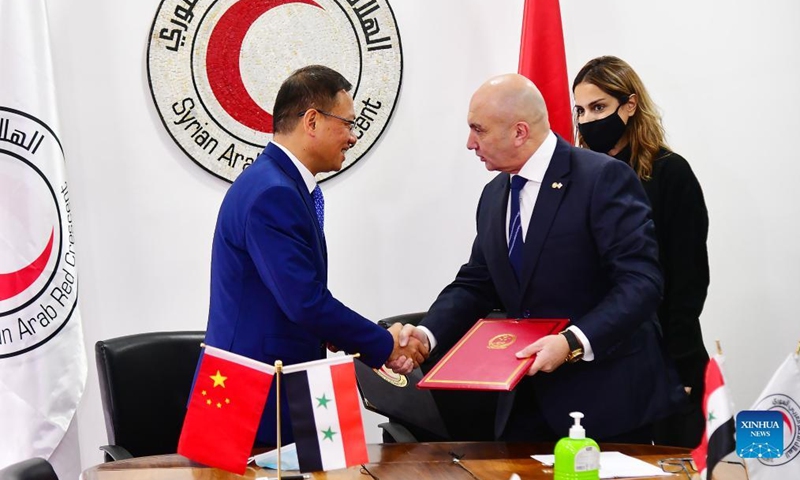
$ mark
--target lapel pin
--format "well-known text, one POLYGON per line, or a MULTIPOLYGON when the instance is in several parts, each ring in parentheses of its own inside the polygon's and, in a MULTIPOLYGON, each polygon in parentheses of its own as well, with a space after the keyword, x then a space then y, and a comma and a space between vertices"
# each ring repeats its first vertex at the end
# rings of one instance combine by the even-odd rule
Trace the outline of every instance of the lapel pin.
POLYGON ((563 184, 559 182, 553 182, 551 186, 551 188, 556 189, 560 189, 562 188, 563 184))

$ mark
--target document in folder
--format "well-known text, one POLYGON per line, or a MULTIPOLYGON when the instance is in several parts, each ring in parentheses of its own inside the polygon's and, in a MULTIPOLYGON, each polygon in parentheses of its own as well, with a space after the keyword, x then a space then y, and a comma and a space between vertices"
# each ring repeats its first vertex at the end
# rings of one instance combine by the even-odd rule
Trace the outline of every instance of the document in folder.
POLYGON ((480 319, 418 383, 418 388, 465 390, 488 390, 511 391, 521 379, 535 360, 535 356, 524 359, 517 359, 514 353, 545 336, 558 333, 565 329, 569 322, 567 319, 480 319))

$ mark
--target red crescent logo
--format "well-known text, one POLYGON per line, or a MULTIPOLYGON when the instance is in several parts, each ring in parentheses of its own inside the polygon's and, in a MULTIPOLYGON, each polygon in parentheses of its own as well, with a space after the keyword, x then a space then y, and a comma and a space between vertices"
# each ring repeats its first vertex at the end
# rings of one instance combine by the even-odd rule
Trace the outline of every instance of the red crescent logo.
POLYGON ((785 411, 781 410, 781 414, 783 417, 784 423, 790 435, 793 435, 793 424, 787 413, 785 411))
POLYGON ((209 84, 215 96, 224 110, 243 125, 260 132, 273 133, 273 116, 258 105, 247 91, 241 77, 240 62, 240 53, 245 36, 253 23, 262 15, 271 9, 281 5, 292 3, 301 3, 322 8, 312 0, 243 0, 234 4, 221 16, 209 38, 207 50, 206 65, 209 84))
POLYGON ((0 301, 6 300, 15 296, 22 292, 31 286, 36 279, 42 274, 52 252, 54 237, 54 228, 51 232, 49 240, 42 253, 30 264, 15 272, 7 273, 0 273, 0 301))

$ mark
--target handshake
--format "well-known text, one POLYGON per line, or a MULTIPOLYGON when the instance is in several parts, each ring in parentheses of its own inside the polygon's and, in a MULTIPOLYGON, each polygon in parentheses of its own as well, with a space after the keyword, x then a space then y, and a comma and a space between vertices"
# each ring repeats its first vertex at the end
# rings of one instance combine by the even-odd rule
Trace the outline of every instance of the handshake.
POLYGON ((396 373, 401 374, 407 374, 417 367, 427 359, 430 353, 430 343, 426 334, 421 330, 410 324, 403 325, 399 323, 395 323, 388 328, 389 333, 391 333, 394 340, 394 348, 385 365, 396 373))

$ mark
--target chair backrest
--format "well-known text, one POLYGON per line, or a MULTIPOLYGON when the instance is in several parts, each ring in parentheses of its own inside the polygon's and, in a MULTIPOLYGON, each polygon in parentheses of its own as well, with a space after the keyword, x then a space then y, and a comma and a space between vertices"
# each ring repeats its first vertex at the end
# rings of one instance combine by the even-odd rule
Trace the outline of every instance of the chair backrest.
POLYGON ((0 471, 0 480, 59 480, 56 473, 48 461, 38 457, 29 459, 7 466, 0 471))
POLYGON ((424 318, 427 312, 416 312, 412 313, 401 314, 385 318, 381 320, 381 322, 390 325, 396 323, 418 325, 424 318))
POLYGON ((415 436, 416 441, 444 441, 450 438, 431 391, 418 389, 416 386, 422 376, 422 372, 418 368, 407 375, 399 375, 384 367, 378 370, 371 368, 357 359, 355 363, 357 381, 365 407, 370 410, 385 416, 393 423, 401 425, 415 436))
MULTIPOLYGON (((418 441, 443 441, 449 438, 448 434, 433 396, 430 391, 417 389, 416 385, 423 375, 419 368, 404 376, 398 375, 385 368, 374 370, 361 362, 356 361, 356 372, 359 388, 366 408, 389 418, 390 422, 398 424, 409 430, 418 441)), ((416 325, 424 318, 426 311, 393 316, 383 319, 380 323, 387 327, 395 323, 410 323, 416 325)))
POLYGON ((157 332, 132 335, 96 342, 95 349, 97 368, 109 444, 125 447, 134 457, 160 454, 175 453, 184 417, 192 383, 205 333, 201 331, 157 332))

